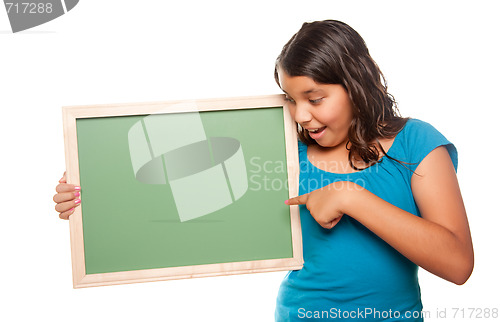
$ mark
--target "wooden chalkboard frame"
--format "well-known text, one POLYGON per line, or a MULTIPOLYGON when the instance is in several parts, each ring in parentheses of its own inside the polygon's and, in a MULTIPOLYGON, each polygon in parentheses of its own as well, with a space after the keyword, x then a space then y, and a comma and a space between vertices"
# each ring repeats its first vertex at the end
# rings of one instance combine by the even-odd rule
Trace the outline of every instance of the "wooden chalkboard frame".
MULTIPOLYGON (((80 184, 79 162, 76 120, 81 118, 110 117, 167 113, 195 112, 279 107, 283 108, 283 117, 284 121, 289 197, 298 196, 299 178, 299 166, 296 127, 285 104, 283 95, 269 95, 265 96, 177 101, 145 103, 118 104, 83 106, 63 106, 63 120, 67 176, 68 182, 76 185, 80 184)), ((82 220, 82 207, 77 207, 69 222, 70 230, 73 282, 74 288, 167 280, 200 277, 301 269, 303 264, 301 230, 298 206, 291 206, 290 211, 293 257, 286 258, 187 266, 149 269, 95 274, 86 274, 84 248, 84 240, 82 220)))

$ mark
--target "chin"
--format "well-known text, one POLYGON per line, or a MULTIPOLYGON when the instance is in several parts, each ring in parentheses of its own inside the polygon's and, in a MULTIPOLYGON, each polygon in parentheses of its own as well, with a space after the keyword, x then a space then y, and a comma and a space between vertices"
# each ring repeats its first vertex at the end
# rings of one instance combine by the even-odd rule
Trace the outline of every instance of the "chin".
POLYGON ((317 144, 321 147, 326 148, 332 148, 341 147, 343 144, 345 147, 345 141, 336 141, 325 139, 321 139, 319 140, 315 140, 317 144))
POLYGON ((316 141, 316 142, 320 147, 327 148, 335 147, 335 145, 327 142, 321 142, 321 139, 320 142, 316 141))

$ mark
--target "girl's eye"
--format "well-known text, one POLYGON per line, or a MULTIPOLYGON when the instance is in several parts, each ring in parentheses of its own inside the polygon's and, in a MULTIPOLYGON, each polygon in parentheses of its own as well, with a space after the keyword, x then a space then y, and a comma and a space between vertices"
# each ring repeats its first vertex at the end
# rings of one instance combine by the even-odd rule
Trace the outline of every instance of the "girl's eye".
POLYGON ((284 100, 288 102, 294 103, 295 101, 292 99, 286 96, 285 96, 284 100))
POLYGON ((311 99, 308 101, 312 104, 317 104, 322 103, 320 102, 324 99, 322 98, 318 98, 320 99, 311 99))

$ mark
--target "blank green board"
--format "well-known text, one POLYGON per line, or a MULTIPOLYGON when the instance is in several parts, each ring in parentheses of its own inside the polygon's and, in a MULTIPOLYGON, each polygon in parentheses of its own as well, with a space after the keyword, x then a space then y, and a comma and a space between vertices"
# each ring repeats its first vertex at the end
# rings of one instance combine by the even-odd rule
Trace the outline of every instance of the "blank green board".
MULTIPOLYGON (((147 184, 136 180, 132 166, 128 138, 129 129, 146 115, 82 118, 76 119, 80 178, 82 190, 82 217, 86 274, 93 274, 148 269, 286 258, 293 257, 290 212, 284 202, 288 197, 283 108, 270 108, 206 111, 200 114, 207 137, 228 137, 237 139, 241 143, 247 173, 248 189, 242 197, 226 207, 199 218, 181 222, 174 201, 170 184, 147 184)), ((179 125, 179 137, 191 129, 179 125)), ((176 137, 166 137, 165 140, 176 140, 176 137)))

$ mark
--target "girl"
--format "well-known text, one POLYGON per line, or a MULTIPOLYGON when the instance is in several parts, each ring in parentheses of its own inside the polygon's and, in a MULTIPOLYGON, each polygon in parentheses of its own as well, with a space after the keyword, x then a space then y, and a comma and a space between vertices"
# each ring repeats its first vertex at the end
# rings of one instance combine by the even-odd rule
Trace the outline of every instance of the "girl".
POLYGON ((304 267, 287 275, 281 285, 277 300, 276 321, 293 321, 308 318, 329 319, 333 318, 394 321, 406 320, 421 321, 422 308, 417 273, 418 266, 454 283, 463 284, 471 274, 473 266, 473 249, 465 210, 455 172, 457 167, 456 147, 427 122, 398 116, 395 100, 387 91, 384 77, 370 55, 362 38, 350 26, 338 21, 323 21, 304 24, 284 47, 276 62, 275 79, 286 95, 286 100, 292 116, 298 125, 301 174, 300 195, 285 202, 290 205, 299 205, 303 236, 304 267))
MULTIPOLYGON (((429 124, 420 120, 399 117, 393 97, 388 93, 382 73, 370 56, 363 40, 356 31, 342 22, 329 20, 304 24, 284 47, 276 62, 275 79, 286 95, 286 103, 298 126, 300 169, 300 195, 285 202, 293 207, 299 204, 302 224, 304 265, 301 270, 289 272, 283 281, 278 294, 275 316, 276 321, 301 321, 305 319, 327 320, 336 318, 381 321, 422 321, 420 293, 417 276, 418 266, 454 283, 463 284, 471 274, 473 266, 473 249, 465 210, 455 172, 457 168, 457 152, 455 146, 429 124)), ((79 188, 67 183, 63 175, 54 198, 60 218, 67 219, 79 204, 79 188)))

